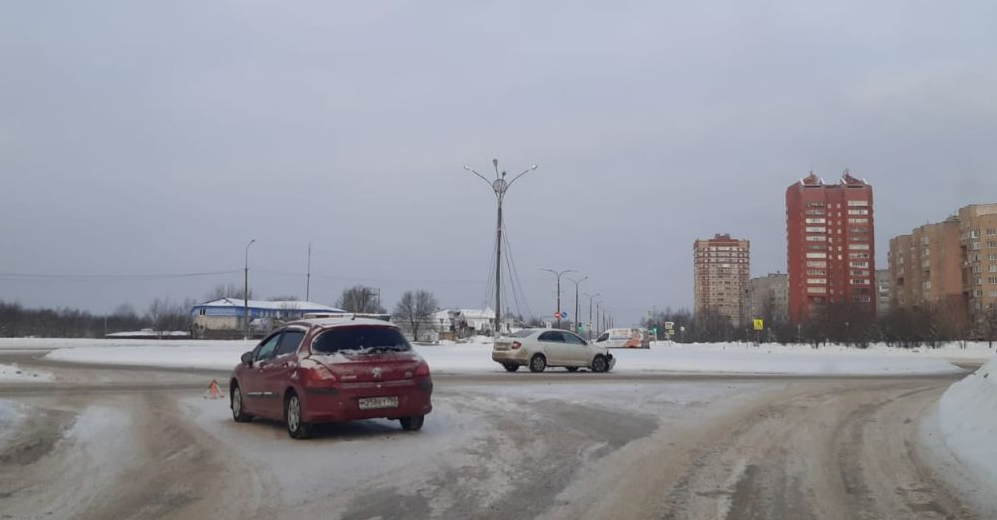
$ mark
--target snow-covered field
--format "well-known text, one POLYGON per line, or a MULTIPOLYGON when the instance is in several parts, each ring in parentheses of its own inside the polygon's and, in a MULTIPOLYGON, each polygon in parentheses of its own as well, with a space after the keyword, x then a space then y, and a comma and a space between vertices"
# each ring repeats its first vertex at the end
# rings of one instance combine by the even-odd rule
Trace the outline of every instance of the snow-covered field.
MULTIPOLYGON (((960 372, 949 360, 981 360, 994 356, 985 344, 971 344, 965 349, 956 344, 938 349, 892 349, 882 346, 860 349, 832 346, 815 349, 805 346, 726 344, 677 344, 660 342, 645 350, 613 350, 617 360, 615 371, 619 373, 666 372, 825 375, 892 375, 960 372)), ((171 341, 56 339, 0 340, 0 349, 31 349, 54 348, 47 358, 64 362, 221 370, 229 370, 237 364, 241 355, 253 347, 253 341, 171 341)), ((481 340, 475 343, 432 345, 419 345, 415 347, 427 361, 434 372, 442 374, 464 374, 502 372, 501 367, 490 359, 490 343, 481 340)))
POLYGON ((15 364, 10 365, 0 364, 0 382, 48 382, 53 380, 53 375, 46 372, 24 369, 15 364))
POLYGON ((997 359, 993 359, 976 372, 950 387, 941 399, 938 412, 940 428, 944 442, 962 465, 968 469, 972 476, 983 484, 984 488, 997 489, 997 359))

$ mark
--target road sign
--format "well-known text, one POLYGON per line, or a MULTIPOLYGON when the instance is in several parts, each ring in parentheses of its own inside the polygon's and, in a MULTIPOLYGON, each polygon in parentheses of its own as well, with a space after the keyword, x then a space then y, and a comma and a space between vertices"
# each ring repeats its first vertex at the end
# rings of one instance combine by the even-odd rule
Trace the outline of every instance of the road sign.
POLYGON ((560 319, 560 318, 564 317, 561 312, 555 312, 554 314, 554 318, 560 319))
POLYGON ((763 319, 753 319, 754 330, 756 331, 760 331, 764 330, 764 323, 763 319))

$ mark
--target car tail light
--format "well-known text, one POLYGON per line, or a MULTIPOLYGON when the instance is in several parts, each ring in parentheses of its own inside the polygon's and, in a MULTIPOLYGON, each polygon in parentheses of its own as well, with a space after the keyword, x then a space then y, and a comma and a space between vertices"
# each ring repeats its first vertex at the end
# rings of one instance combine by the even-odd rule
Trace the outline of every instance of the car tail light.
POLYGON ((317 363, 311 363, 301 368, 304 376, 305 383, 310 386, 331 386, 336 384, 337 380, 334 374, 326 367, 317 363))
POLYGON ((511 349, 514 350, 521 348, 522 344, 521 342, 515 341, 511 344, 511 349))
POLYGON ((430 370, 428 365, 424 360, 416 369, 414 373, 414 377, 423 377, 430 376, 430 370))

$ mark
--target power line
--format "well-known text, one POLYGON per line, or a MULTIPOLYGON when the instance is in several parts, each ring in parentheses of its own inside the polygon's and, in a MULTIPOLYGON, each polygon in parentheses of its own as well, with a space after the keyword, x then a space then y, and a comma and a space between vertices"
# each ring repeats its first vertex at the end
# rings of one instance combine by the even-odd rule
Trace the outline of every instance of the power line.
POLYGON ((216 271, 181 273, 130 274, 74 274, 52 273, 18 273, 0 272, 0 280, 17 281, 80 281, 89 282, 147 280, 174 279, 237 274, 240 270, 226 270, 222 271, 216 271))

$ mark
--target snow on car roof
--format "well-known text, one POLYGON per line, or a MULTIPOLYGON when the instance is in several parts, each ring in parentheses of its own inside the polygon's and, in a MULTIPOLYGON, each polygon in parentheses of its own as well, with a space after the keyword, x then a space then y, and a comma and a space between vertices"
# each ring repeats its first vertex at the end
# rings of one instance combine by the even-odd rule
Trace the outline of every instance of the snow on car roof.
POLYGON ((369 325, 391 327, 398 328, 395 324, 381 320, 366 318, 360 318, 352 319, 352 314, 346 314, 342 316, 305 319, 288 323, 288 325, 297 324, 303 324, 330 328, 344 326, 369 325))

